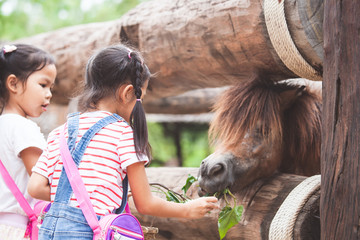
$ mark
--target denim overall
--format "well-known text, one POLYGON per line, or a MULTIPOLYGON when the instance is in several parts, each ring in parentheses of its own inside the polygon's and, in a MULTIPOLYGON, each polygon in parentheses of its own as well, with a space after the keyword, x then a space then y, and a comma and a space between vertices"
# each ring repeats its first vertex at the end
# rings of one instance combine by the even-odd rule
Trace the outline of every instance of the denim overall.
MULTIPOLYGON (((80 208, 73 207, 68 205, 73 192, 64 168, 63 167, 60 177, 54 201, 51 205, 50 209, 46 215, 39 231, 39 240, 48 240, 52 239, 57 240, 75 240, 73 239, 89 240, 93 240, 93 232, 86 220, 80 208)), ((68 116, 68 146, 76 165, 78 166, 85 151, 89 143, 95 134, 108 124, 116 122, 122 119, 119 115, 115 114, 106 117, 100 120, 91 127, 89 129, 83 136, 76 147, 75 145, 79 127, 79 113, 75 113, 68 116)), ((97 219, 101 219, 99 215, 97 219)), ((121 202, 126 202, 126 200, 121 202)))

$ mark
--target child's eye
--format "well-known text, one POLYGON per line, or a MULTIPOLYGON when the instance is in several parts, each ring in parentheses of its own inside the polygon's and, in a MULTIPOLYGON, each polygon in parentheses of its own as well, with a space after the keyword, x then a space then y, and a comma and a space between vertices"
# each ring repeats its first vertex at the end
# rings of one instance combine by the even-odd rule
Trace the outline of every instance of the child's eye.
POLYGON ((46 84, 40 84, 41 87, 45 88, 46 86, 46 84))

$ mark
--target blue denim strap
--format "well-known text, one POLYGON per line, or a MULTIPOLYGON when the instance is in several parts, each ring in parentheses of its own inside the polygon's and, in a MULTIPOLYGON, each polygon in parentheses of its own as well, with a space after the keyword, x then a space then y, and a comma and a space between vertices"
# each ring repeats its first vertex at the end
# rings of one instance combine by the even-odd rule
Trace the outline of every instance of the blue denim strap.
MULTIPOLYGON (((81 139, 72 153, 72 156, 77 166, 78 166, 87 146, 95 134, 108 124, 116 122, 123 119, 119 115, 114 114, 104 118, 100 120, 88 129, 81 139)), ((68 204, 68 203, 73 192, 64 168, 63 167, 60 177, 57 189, 62 189, 56 192, 55 198, 54 202, 63 203, 68 204)), ((72 116, 68 119, 67 125, 68 124, 69 133, 71 137, 68 141, 71 145, 68 150, 74 149, 72 145, 75 145, 77 135, 73 136, 78 133, 79 123, 79 114, 72 116)))
POLYGON ((73 153, 72 152, 73 161, 74 159, 76 165, 78 166, 85 151, 87 147, 91 140, 97 132, 107 125, 118 121, 122 119, 121 117, 115 114, 108 116, 100 120, 86 131, 86 132, 78 143, 73 153))
POLYGON ((75 149, 76 141, 78 134, 79 126, 79 122, 80 112, 74 112, 76 113, 72 113, 68 114, 67 120, 68 134, 68 141, 67 141, 70 152, 71 153, 73 153, 74 149, 75 149))

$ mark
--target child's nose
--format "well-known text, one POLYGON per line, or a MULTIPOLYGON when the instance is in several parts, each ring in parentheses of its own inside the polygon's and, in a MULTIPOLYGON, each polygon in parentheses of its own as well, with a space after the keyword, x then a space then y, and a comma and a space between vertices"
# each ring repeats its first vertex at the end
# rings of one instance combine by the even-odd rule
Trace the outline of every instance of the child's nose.
POLYGON ((52 97, 52 93, 51 90, 48 90, 46 93, 46 98, 51 98, 52 97))

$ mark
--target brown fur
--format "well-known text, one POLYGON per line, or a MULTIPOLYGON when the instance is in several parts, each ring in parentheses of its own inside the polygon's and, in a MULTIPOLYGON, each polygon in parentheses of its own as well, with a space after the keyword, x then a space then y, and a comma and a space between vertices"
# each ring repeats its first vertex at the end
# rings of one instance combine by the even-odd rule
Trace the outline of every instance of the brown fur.
POLYGON ((221 143, 217 146, 228 152, 229 151, 241 158, 242 155, 248 155, 249 153, 242 153, 239 147, 246 135, 253 136, 252 132, 259 131, 263 138, 263 144, 280 144, 281 147, 271 148, 275 151, 281 151, 276 153, 271 153, 270 161, 274 161, 274 165, 279 159, 273 159, 280 157, 280 164, 279 171, 304 175, 312 175, 320 172, 321 118, 321 97, 317 92, 313 92, 305 86, 294 85, 286 82, 276 83, 261 77, 257 77, 246 82, 230 88, 220 97, 214 107, 215 116, 210 126, 209 132, 210 140, 214 143, 221 143))

